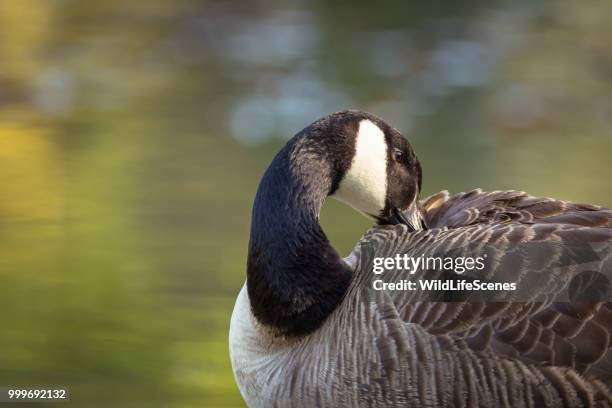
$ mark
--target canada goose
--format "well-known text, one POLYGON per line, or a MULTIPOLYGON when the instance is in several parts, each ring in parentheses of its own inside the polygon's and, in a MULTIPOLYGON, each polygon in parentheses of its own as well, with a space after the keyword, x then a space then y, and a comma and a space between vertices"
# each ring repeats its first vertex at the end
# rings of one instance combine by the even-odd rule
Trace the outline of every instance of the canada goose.
MULTIPOLYGON (((381 119, 365 112, 343 111, 318 120, 293 137, 276 156, 260 181, 253 208, 246 281, 238 296, 230 324, 230 354, 234 374, 242 396, 250 407, 353 407, 396 406, 433 407, 612 406, 612 342, 612 305, 609 301, 610 247, 612 240, 612 211, 595 206, 538 198, 516 191, 484 192, 477 190, 450 197, 445 191, 419 202, 421 166, 407 139, 381 119), (371 282, 372 258, 447 252, 458 243, 477 244, 492 250, 490 272, 528 288, 519 295, 505 292, 494 302, 459 299, 428 299, 413 291, 381 291, 364 288, 371 282), (319 223, 319 210, 328 195, 337 198, 377 221, 348 258, 342 259, 328 241, 319 223), (595 256, 584 261, 597 278, 595 291, 603 291, 608 298, 574 298, 574 304, 561 297, 579 271, 579 262, 566 262, 580 245, 593 249, 595 256)), ((405 277, 405 270, 395 269, 385 272, 386 282, 405 277)))

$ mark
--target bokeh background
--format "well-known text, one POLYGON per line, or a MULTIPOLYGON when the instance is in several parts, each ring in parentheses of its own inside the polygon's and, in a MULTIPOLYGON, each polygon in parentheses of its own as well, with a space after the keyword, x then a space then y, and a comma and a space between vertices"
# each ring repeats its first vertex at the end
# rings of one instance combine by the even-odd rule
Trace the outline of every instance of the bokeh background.
MULTIPOLYGON (((227 333, 233 301, 244 279, 251 204, 259 177, 283 142, 318 117, 345 108, 368 110, 387 119, 411 140, 423 165, 425 195, 446 189, 457 192, 474 188, 526 190, 532 194, 612 206, 612 2, 539 1, 471 1, 467 2, 279 1, 112 0, 79 2, 72 0, 4 0, 0 8, 0 385, 61 385, 71 387, 73 407, 150 407, 243 406, 228 363, 227 333)), ((346 255, 370 222, 339 203, 328 203, 323 211, 323 225, 337 248, 346 255)))

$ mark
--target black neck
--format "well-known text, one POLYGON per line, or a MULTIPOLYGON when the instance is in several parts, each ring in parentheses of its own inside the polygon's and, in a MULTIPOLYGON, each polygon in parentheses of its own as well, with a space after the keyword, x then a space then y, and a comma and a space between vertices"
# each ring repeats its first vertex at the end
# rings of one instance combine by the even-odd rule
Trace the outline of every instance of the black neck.
POLYGON ((341 301, 348 287, 352 272, 330 244, 319 223, 319 211, 325 199, 335 185, 333 171, 324 158, 313 155, 311 149, 299 139, 289 143, 276 157, 261 180, 253 209, 247 269, 247 284, 251 307, 256 318, 262 323, 273 328, 282 334, 296 336, 306 334, 317 329, 341 301))

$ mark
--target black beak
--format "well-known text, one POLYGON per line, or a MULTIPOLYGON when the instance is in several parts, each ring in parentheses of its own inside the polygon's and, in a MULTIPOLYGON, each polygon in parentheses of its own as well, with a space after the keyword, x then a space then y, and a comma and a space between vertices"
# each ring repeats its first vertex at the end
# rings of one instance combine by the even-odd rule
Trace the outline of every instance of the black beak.
POLYGON ((388 210, 389 215, 385 217, 379 218, 379 224, 387 224, 394 225, 403 224, 408 226, 409 231, 413 232, 415 231, 427 229, 426 224, 419 207, 415 203, 407 209, 403 210, 393 207, 388 210))
POLYGON ((397 208, 392 208, 390 212, 390 217, 389 215, 388 220, 391 225, 404 224, 410 226, 408 227, 413 227, 409 221, 403 213, 397 208))

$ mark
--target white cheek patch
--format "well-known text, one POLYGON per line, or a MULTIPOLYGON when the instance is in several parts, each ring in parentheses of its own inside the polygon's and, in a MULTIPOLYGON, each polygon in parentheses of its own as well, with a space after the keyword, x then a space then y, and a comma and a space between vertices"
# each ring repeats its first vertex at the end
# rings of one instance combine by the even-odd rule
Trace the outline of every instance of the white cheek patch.
POLYGON ((386 169, 387 165, 387 146, 383 131, 371 121, 363 120, 360 124, 356 140, 355 152, 351 166, 340 183, 339 187, 333 196, 343 202, 364 213, 378 216, 385 206, 387 183, 386 169))

